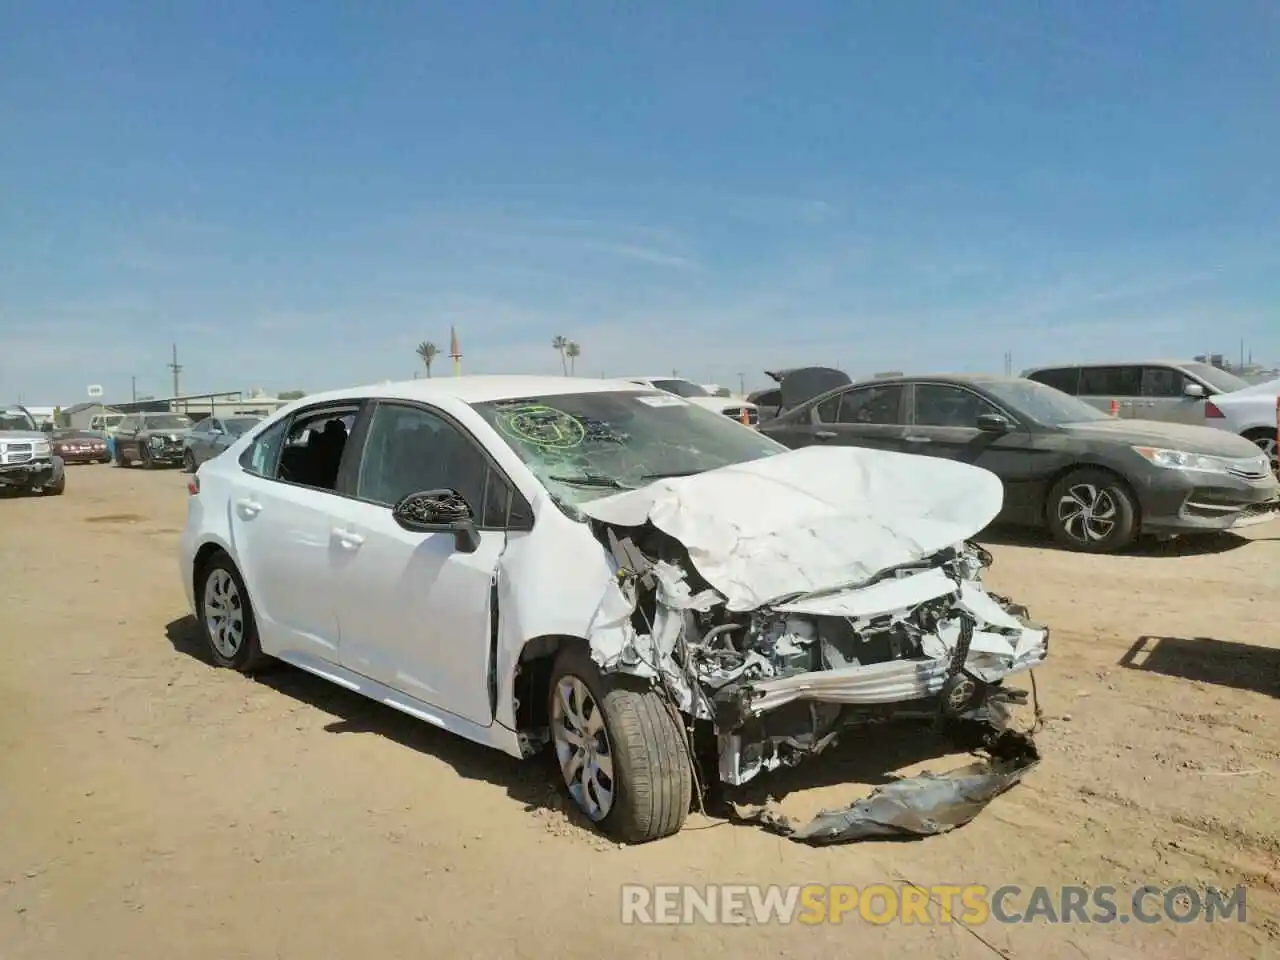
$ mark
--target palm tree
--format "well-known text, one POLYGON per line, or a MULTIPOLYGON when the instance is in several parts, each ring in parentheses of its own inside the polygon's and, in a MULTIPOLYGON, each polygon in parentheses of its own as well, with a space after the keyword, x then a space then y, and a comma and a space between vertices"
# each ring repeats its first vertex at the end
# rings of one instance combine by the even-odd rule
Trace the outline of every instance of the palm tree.
POLYGON ((558 335, 553 338, 552 347, 559 353, 562 365, 562 372, 567 375, 566 352, 569 342, 563 335, 558 335))
POLYGON ((438 353, 438 348, 434 343, 427 341, 423 341, 416 347, 416 353, 425 365, 428 377, 431 377, 431 369, 432 363, 438 353))
POLYGON ((577 342, 569 341, 565 346, 565 354, 569 360, 569 371, 570 375, 575 375, 575 360, 581 354, 580 346, 577 342))

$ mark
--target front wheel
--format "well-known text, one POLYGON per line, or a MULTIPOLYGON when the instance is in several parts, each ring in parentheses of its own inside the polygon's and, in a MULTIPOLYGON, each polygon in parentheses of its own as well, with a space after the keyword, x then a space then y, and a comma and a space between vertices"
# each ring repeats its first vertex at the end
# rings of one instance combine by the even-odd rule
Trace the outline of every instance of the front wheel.
POLYGON ((184 452, 183 463, 184 470, 188 473, 195 473, 197 469, 197 465, 193 453, 189 450, 184 452))
POLYGON ((1083 468, 1071 472, 1058 481, 1049 492, 1046 505, 1046 519, 1050 532, 1059 543, 1075 551, 1091 553, 1113 553, 1124 549, 1135 540, 1138 532, 1136 503, 1128 487, 1119 477, 1104 470, 1083 468))
POLYGON ((131 466, 131 460, 126 457, 122 449, 117 445, 114 455, 114 461, 115 465, 122 468, 131 466))
POLYGON ((149 446, 146 444, 140 444, 139 448, 139 452, 142 468, 148 470, 154 469, 156 465, 151 453, 149 446))
POLYGON ((562 650, 552 672, 549 708, 553 744, 563 779, 575 804, 604 832, 626 843, 641 843, 673 835, 683 826, 691 804, 693 775, 686 738, 673 713, 674 709, 651 685, 630 676, 602 674, 585 649, 575 646, 562 650))
POLYGON ((1280 477, 1280 449, 1277 445, 1277 431, 1271 430, 1259 430, 1248 433, 1244 436, 1255 444, 1269 459, 1273 473, 1280 477))
POLYGON ((65 492, 66 484, 66 476, 64 472, 57 480, 44 486, 41 491, 44 496, 57 496, 61 495, 65 492))

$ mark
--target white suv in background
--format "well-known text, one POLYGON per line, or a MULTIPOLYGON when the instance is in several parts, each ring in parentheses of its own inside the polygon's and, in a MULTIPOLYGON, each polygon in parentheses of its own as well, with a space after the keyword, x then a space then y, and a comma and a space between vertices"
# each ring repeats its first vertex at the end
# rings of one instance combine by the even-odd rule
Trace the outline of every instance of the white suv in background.
POLYGON ((624 377, 627 381, 678 396, 698 406, 718 412, 754 427, 759 424, 759 412, 757 406, 749 401, 714 395, 703 386, 687 379, 678 377, 624 377))

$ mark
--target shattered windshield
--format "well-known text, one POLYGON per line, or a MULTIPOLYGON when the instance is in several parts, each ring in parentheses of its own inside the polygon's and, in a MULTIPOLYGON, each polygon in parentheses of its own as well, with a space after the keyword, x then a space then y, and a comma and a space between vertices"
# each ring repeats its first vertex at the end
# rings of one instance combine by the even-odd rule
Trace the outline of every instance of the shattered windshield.
POLYGON ((0 408, 0 430, 7 431, 34 431, 38 429, 33 420, 26 411, 15 408, 0 408))
POLYGON ((535 397, 479 403, 473 405, 558 500, 574 504, 637 487, 661 478, 690 475, 783 452, 787 448, 723 415, 662 394, 636 390, 599 392, 535 397))
POLYGON ((184 430, 189 428, 193 425, 191 420, 185 415, 170 414, 148 415, 143 422, 144 429, 151 430, 184 430))
POLYGON ((712 395, 701 386, 692 382, 679 379, 661 379, 650 381, 655 388, 674 395, 684 397, 708 397, 712 395))
POLYGON ((1044 425, 1050 426, 1109 419, 1108 415, 1080 400, 1056 389, 1029 379, 986 380, 981 385, 993 397, 1019 415, 1044 425))

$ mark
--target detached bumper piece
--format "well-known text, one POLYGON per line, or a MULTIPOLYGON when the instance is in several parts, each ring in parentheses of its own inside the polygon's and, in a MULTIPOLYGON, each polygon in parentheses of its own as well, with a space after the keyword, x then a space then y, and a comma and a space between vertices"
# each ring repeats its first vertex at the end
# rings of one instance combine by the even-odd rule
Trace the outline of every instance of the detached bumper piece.
POLYGON ((795 824, 772 804, 754 807, 731 807, 735 822, 755 824, 772 833, 814 847, 877 839, 919 838, 946 833, 971 821, 995 798, 1013 787, 1038 764, 1040 757, 1031 735, 1010 729, 1002 696, 993 695, 981 710, 968 715, 950 729, 958 742, 977 735, 984 756, 968 765, 940 774, 929 772, 895 781, 837 810, 823 810, 806 824, 795 824))

